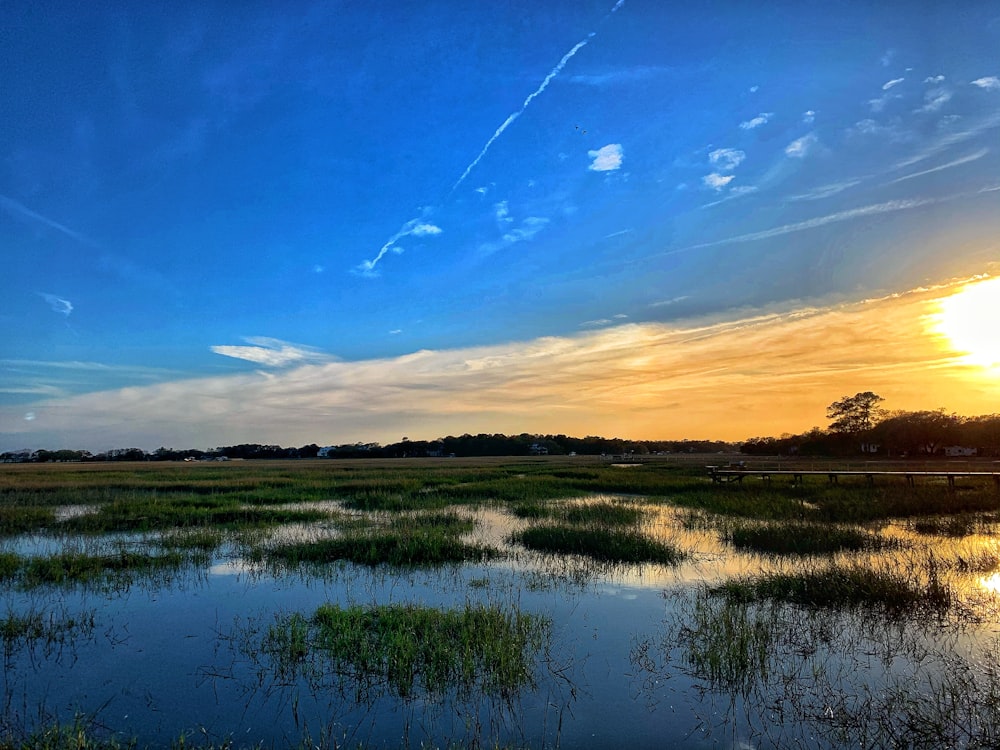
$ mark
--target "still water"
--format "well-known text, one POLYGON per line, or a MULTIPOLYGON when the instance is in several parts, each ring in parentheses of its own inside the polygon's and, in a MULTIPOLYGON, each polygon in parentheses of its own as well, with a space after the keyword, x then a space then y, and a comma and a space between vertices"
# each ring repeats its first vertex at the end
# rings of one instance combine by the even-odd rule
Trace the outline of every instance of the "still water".
MULTIPOLYGON (((412 572, 337 563, 319 571, 265 569, 241 559, 239 544, 224 545, 208 562, 162 578, 109 587, 44 588, 26 592, 4 589, 1 603, 7 613, 44 613, 50 621, 91 620, 62 642, 6 642, 3 676, 3 727, 27 729, 81 719, 98 735, 138 739, 139 745, 165 746, 184 734, 189 742, 284 747, 301 745, 390 747, 458 744, 545 747, 681 747, 690 748, 849 747, 858 705, 888 684, 934 679, 957 664, 977 664, 993 645, 996 619, 989 607, 998 585, 991 576, 967 576, 985 615, 973 626, 942 621, 932 626, 886 625, 865 617, 754 609, 742 613, 745 618, 785 618, 785 628, 756 668, 762 672, 720 684, 693 669, 683 650, 696 595, 703 585, 745 573, 787 567, 788 562, 735 553, 709 531, 691 531, 671 509, 651 508, 645 531, 671 541, 691 555, 680 567, 599 565, 585 560, 534 554, 509 545, 507 536, 523 522, 497 510, 458 510, 478 523, 470 539, 504 549, 507 555, 486 563, 412 572), (318 682, 278 676, 256 649, 260 634, 281 615, 299 611, 309 617, 322 604, 359 605, 414 603, 449 608, 480 602, 539 615, 552 622, 548 643, 536 656, 535 683, 512 695, 399 696, 376 685, 361 691, 353 680, 330 675, 318 682), (767 672, 786 682, 756 683, 767 672), (821 685, 808 685, 809 669, 821 685)), ((7 540, 3 550, 39 556, 68 548, 89 550, 151 543, 141 537, 72 538, 37 536, 7 540)), ((284 536, 333 533, 320 526, 281 531, 284 536)))

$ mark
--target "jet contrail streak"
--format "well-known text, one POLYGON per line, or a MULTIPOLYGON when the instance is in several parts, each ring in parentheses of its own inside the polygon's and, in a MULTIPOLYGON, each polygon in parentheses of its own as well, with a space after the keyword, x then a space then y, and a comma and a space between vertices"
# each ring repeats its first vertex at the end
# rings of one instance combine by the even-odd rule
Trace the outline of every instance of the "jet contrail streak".
MULTIPOLYGON (((597 31, 592 31, 582 40, 572 47, 546 76, 536 90, 527 96, 518 110, 510 114, 489 139, 479 153, 465 169, 449 191, 449 196, 461 185, 484 157, 493 144, 520 115, 524 113, 533 100, 545 91, 549 85, 559 74, 571 59, 596 36, 597 31)), ((419 222, 419 218, 414 218, 404 224, 402 229, 387 240, 373 259, 362 262, 355 270, 367 275, 374 275, 374 268, 399 239, 411 233, 411 229, 419 222)), ((618 0, 607 15, 609 16, 619 10, 627 0, 618 0)))

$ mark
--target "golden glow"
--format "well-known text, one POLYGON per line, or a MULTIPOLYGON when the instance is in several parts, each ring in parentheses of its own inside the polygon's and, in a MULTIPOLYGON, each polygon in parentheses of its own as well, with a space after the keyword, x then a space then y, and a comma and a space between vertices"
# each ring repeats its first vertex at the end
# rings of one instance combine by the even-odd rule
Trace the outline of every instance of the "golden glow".
POLYGON ((930 316, 932 330, 946 337, 950 348, 963 355, 963 362, 987 368, 1000 366, 1000 277, 966 285, 957 293, 939 301, 939 311, 930 316))

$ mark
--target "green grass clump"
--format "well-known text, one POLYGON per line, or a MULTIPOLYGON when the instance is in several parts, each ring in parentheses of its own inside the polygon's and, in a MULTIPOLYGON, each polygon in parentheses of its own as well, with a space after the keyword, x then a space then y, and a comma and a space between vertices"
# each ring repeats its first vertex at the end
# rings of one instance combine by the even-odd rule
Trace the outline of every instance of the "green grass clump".
POLYGON ((893 541, 860 529, 827 524, 771 521, 759 524, 737 523, 724 530, 724 539, 738 549, 768 554, 793 555, 827 554, 845 551, 856 551, 875 550, 898 545, 893 541))
POLYGON ((313 657, 323 663, 325 671, 347 676, 361 684, 384 683, 399 697, 428 696, 435 697, 453 691, 463 694, 475 692, 487 695, 509 695, 533 683, 535 655, 545 645, 549 622, 536 616, 479 605, 466 605, 463 609, 443 610, 417 605, 354 606, 346 608, 331 604, 320 606, 309 620, 297 613, 280 619, 269 628, 264 640, 264 649, 284 671, 313 657))
POLYGON ((322 564, 343 561, 369 566, 385 564, 398 567, 421 567, 484 560, 494 555, 494 551, 486 547, 464 543, 453 534, 418 529, 393 531, 373 530, 317 541, 285 544, 256 551, 254 556, 292 566, 303 564, 322 564))
POLYGON ((548 524, 531 527, 514 535, 513 540, 531 549, 546 553, 583 555, 599 561, 621 563, 643 563, 647 562, 674 565, 686 558, 685 554, 673 546, 652 540, 634 530, 607 529, 594 527, 580 527, 558 524, 548 524))
POLYGON ((27 588, 49 585, 60 586, 108 581, 120 583, 128 583, 138 578, 179 571, 199 558, 177 552, 169 552, 153 555, 122 549, 114 553, 101 555, 90 555, 74 552, 67 552, 51 556, 29 558, 21 564, 22 583, 27 588))
POLYGON ((574 505, 566 509, 563 515, 566 522, 573 524, 590 524, 606 526, 631 526, 639 523, 644 514, 642 509, 635 506, 622 503, 608 502, 597 502, 583 505, 574 505))
POLYGON ((0 554, 0 580, 7 580, 13 578, 17 573, 21 566, 21 558, 15 553, 4 552, 0 554))
POLYGON ((55 515, 51 508, 26 505, 2 505, 0 509, 0 535, 5 536, 14 535, 41 529, 54 523, 55 515))
POLYGON ((952 592, 940 579, 935 561, 931 560, 922 581, 912 573, 886 567, 866 567, 860 564, 833 565, 820 569, 791 573, 772 573, 756 578, 746 577, 724 583, 710 589, 711 593, 739 602, 756 602, 767 600, 795 604, 810 608, 853 609, 871 608, 892 614, 947 611, 953 602, 952 592))

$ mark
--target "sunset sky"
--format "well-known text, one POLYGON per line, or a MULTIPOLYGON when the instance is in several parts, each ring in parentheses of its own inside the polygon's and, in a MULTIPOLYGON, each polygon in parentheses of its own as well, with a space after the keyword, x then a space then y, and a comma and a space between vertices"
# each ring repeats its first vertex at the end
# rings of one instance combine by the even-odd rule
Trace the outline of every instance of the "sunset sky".
POLYGON ((891 409, 943 408, 966 415, 1000 413, 1000 8, 995 2, 678 3, 661 0, 482 3, 456 2, 119 3, 15 2, 4 3, 0 46, 0 448, 211 447, 247 441, 288 445, 426 439, 467 432, 594 434, 635 438, 743 438, 826 426, 825 406, 856 391, 875 390, 891 409))

